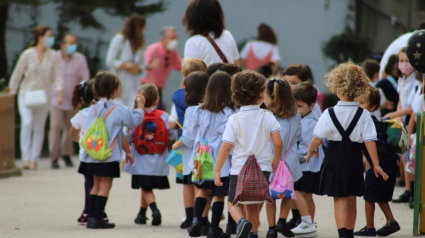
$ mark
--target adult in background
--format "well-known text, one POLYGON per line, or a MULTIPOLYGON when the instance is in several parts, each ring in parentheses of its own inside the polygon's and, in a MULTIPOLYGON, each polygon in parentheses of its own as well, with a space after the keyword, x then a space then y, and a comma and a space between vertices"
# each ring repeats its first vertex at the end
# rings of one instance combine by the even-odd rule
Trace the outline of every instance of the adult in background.
POLYGON ((186 42, 184 52, 184 58, 196 58, 205 62, 207 66, 208 66, 214 63, 233 63, 239 66, 239 53, 236 44, 232 35, 225 27, 224 15, 220 4, 218 0, 192 0, 188 5, 182 21, 182 23, 191 37, 186 42))
POLYGON ((257 29, 257 40, 252 40, 247 42, 241 52, 240 56, 242 60, 242 65, 248 70, 252 70, 271 62, 278 66, 281 59, 278 47, 277 48, 278 39, 276 34, 272 28, 268 24, 261 23, 257 29))
MULTIPOLYGON (((71 104, 71 100, 75 86, 79 84, 84 80, 88 80, 90 76, 87 62, 85 56, 77 52, 77 40, 75 36, 69 33, 64 36, 61 42, 58 54, 62 68, 62 83, 63 87, 62 94, 63 100, 62 104, 58 104, 56 100, 52 100, 52 105, 50 113, 50 130, 49 139, 50 157, 52 162, 51 167, 54 168, 59 168, 58 160, 61 155, 67 167, 74 167, 70 157, 73 153, 73 143, 70 133, 71 125, 70 121, 74 114, 74 111, 71 104)), ((53 91, 53 98, 56 98, 56 91, 53 91)), ((53 87, 57 87, 54 84, 53 87)))
POLYGON ((181 59, 176 49, 178 44, 177 39, 177 35, 176 31, 174 27, 164 27, 161 32, 161 38, 159 42, 149 45, 146 50, 144 54, 144 61, 146 65, 146 77, 142 78, 142 83, 152 83, 157 86, 159 91, 160 101, 158 108, 161 109, 163 108, 162 101, 162 89, 164 89, 167 81, 170 74, 173 69, 179 71, 181 70, 181 59))
POLYGON ((144 35, 143 33, 146 27, 146 21, 144 16, 134 14, 127 19, 120 33, 116 34, 111 41, 108 50, 106 58, 106 63, 110 71, 116 74, 120 80, 122 92, 121 96, 114 100, 118 103, 129 108, 133 108, 134 104, 134 99, 140 86, 140 74, 142 71, 143 54, 142 49, 145 43, 144 35))
POLYGON ((39 158, 44 140, 44 132, 45 122, 48 115, 50 106, 48 102, 51 96, 52 84, 56 85, 53 89, 56 93, 56 102, 58 105, 62 104, 62 74, 60 62, 57 52, 51 49, 54 43, 54 39, 51 29, 46 26, 39 26, 35 29, 33 40, 29 48, 21 54, 10 79, 9 86, 11 93, 16 94, 19 87, 18 102, 18 108, 21 119, 20 146, 21 154, 24 164, 24 169, 37 169, 37 162, 39 158), (36 94, 37 100, 34 97, 36 94))

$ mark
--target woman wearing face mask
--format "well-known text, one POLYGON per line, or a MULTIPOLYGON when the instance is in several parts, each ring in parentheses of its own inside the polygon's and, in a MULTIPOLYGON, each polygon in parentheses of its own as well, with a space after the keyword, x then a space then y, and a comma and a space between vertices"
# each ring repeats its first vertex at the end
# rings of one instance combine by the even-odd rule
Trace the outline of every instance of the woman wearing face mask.
POLYGON ((152 83, 156 85, 159 91, 160 103, 159 101, 158 108, 163 110, 162 99, 162 89, 166 87, 166 82, 170 74, 173 69, 179 71, 181 70, 181 59, 176 49, 178 44, 177 39, 177 35, 176 31, 174 27, 164 27, 161 32, 161 37, 160 41, 155 43, 148 46, 144 54, 144 61, 146 65, 146 77, 142 78, 142 83, 152 83))
POLYGON ((119 104, 131 108, 133 107, 135 97, 140 86, 140 74, 142 73, 143 49, 145 42, 143 31, 146 29, 146 21, 144 16, 135 14, 127 19, 120 33, 116 34, 111 41, 108 50, 106 58, 106 63, 109 67, 109 70, 117 75, 120 80, 122 91, 123 92, 120 97, 114 100, 119 104))
POLYGON ((24 169, 31 169, 35 170, 37 167, 37 162, 41 152, 44 139, 44 131, 45 123, 49 110, 48 101, 52 94, 51 90, 56 91, 56 101, 58 105, 62 104, 62 75, 60 62, 57 54, 54 50, 50 49, 53 45, 55 40, 49 27, 45 26, 38 26, 34 32, 34 37, 30 47, 21 54, 9 82, 9 87, 12 93, 17 95, 19 87, 18 102, 18 107, 21 120, 20 142, 21 156, 24 162, 24 169))

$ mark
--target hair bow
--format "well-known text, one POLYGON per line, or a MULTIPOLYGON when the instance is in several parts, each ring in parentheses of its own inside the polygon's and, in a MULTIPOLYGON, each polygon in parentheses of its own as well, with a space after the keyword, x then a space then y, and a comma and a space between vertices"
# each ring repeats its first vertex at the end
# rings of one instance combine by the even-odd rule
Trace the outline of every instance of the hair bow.
POLYGON ((274 84, 277 83, 281 85, 281 86, 285 86, 284 82, 282 80, 276 79, 272 79, 274 80, 270 80, 268 83, 267 90, 268 88, 268 93, 271 97, 275 96, 273 95, 274 89, 274 84))

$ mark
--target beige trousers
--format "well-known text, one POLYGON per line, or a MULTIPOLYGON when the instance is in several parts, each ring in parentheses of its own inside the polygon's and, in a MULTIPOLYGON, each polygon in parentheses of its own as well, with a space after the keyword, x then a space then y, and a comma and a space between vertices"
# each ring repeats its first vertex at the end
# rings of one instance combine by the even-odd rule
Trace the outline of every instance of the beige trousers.
POLYGON ((62 110, 52 106, 50 113, 50 123, 49 142, 50 156, 51 160, 53 160, 60 157, 60 156, 67 155, 71 156, 74 151, 73 146, 73 142, 70 133, 71 124, 70 122, 71 118, 75 115, 75 111, 68 111, 62 110))

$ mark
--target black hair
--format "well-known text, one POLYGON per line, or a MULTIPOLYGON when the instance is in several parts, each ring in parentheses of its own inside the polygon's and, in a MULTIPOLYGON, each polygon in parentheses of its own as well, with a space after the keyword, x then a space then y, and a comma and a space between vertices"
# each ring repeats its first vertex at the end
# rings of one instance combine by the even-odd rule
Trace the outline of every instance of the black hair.
POLYGON ((398 55, 395 54, 390 56, 386 65, 384 69, 384 71, 387 75, 391 75, 392 76, 397 80, 399 76, 401 73, 398 68, 397 66, 398 64, 398 55))
POLYGON ((188 106, 195 106, 199 105, 202 101, 204 97, 206 88, 209 78, 208 74, 205 73, 200 71, 196 71, 191 73, 186 77, 184 81, 185 91, 185 101, 188 106))
POLYGON ((376 73, 379 73, 380 69, 380 65, 377 60, 371 59, 366 59, 362 64, 363 67, 370 80, 372 80, 372 79, 376 73))
POLYGON ((96 74, 94 81, 95 79, 95 92, 98 97, 103 97, 108 99, 109 100, 114 92, 119 88, 120 83, 118 77, 114 74, 110 72, 105 71, 101 71, 96 74))
POLYGON ((269 25, 262 23, 258 26, 258 31, 257 40, 266 42, 276 45, 278 41, 278 39, 275 32, 274 31, 269 25))
POLYGON ((225 28, 224 15, 222 8, 218 0, 193 0, 187 5, 186 11, 182 20, 182 24, 186 27, 186 29, 192 36, 198 34, 202 35, 206 35, 212 32, 214 33, 216 38, 220 37, 225 28))
POLYGON ((262 75, 266 78, 268 78, 273 75, 274 67, 275 67, 274 63, 270 62, 269 63, 262 65, 254 70, 262 75))
POLYGON ((299 84, 293 91, 294 98, 297 100, 299 100, 305 103, 309 106, 317 101, 317 89, 311 83, 307 82, 303 82, 299 84))
POLYGON ((93 80, 89 80, 91 81, 86 81, 81 83, 81 84, 75 86, 71 100, 73 108, 76 109, 81 105, 84 107, 90 106, 93 102, 97 100, 93 91, 93 80))

